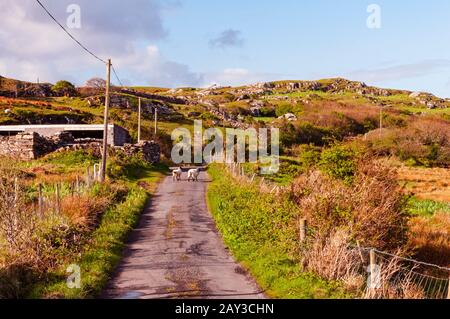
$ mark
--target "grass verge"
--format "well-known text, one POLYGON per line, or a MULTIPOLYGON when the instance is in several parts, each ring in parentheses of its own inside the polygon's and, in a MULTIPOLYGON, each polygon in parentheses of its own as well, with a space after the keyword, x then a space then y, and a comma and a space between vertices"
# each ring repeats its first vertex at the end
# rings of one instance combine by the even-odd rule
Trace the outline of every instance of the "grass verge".
POLYGON ((69 289, 66 280, 69 274, 65 271, 69 265, 65 265, 47 277, 53 279, 44 283, 39 283, 31 293, 30 298, 58 298, 73 299, 90 298, 98 296, 105 286, 111 273, 121 259, 123 247, 128 235, 136 225, 150 195, 143 188, 135 187, 131 189, 124 202, 121 203, 110 209, 105 213, 99 226, 93 233, 89 242, 84 249, 81 255, 74 259, 72 264, 79 265, 81 272, 81 289, 69 289))
POLYGON ((209 207, 215 219, 217 226, 223 237, 225 243, 230 249, 234 256, 253 276, 269 297, 288 299, 352 298, 338 283, 325 281, 312 274, 303 271, 298 260, 294 256, 293 252, 299 248, 297 239, 296 222, 297 214, 295 208, 288 198, 277 198, 271 195, 262 196, 253 185, 237 185, 228 174, 223 174, 223 169, 213 164, 208 171, 213 179, 208 189, 207 198, 209 207))

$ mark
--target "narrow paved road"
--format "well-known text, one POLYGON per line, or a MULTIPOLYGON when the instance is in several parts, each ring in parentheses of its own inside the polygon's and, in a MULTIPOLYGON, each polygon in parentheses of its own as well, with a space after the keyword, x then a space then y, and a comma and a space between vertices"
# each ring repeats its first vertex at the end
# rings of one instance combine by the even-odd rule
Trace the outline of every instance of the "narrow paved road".
POLYGON ((206 190, 208 179, 207 173, 201 173, 198 183, 187 182, 185 173, 181 182, 172 182, 171 177, 165 178, 143 215, 139 226, 132 234, 123 259, 104 294, 104 298, 120 298, 124 299, 147 298, 234 298, 239 299, 264 298, 263 294, 254 282, 232 258, 222 242, 206 204, 206 190))

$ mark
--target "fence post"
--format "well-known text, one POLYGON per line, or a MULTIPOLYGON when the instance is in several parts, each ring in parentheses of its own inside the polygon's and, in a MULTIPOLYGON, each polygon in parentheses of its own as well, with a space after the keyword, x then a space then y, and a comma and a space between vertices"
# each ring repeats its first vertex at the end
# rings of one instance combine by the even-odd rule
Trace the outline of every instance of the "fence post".
POLYGON ((61 212, 61 208, 60 195, 61 197, 60 190, 61 192, 60 188, 60 184, 58 182, 56 185, 56 205, 57 213, 60 214, 61 212))
POLYGON ((18 205, 17 201, 18 203, 19 191, 18 180, 17 176, 14 180, 14 203, 15 207, 18 206, 18 205))
POLYGON ((40 216, 43 216, 43 198, 42 189, 42 185, 40 182, 38 185, 38 212, 40 216))
POLYGON ((369 254, 370 258, 370 285, 369 289, 371 292, 375 291, 376 287, 376 254, 374 249, 371 249, 369 254))
POLYGON ((305 242, 307 238, 307 219, 303 219, 305 218, 301 219, 300 220, 300 240, 301 242, 305 242))
POLYGON ((93 171, 93 176, 94 182, 98 181, 99 177, 99 169, 98 171, 99 166, 98 164, 94 164, 93 171))
POLYGON ((80 178, 77 174, 76 179, 76 191, 79 196, 80 193, 80 178))
POLYGON ((74 196, 75 190, 75 183, 76 182, 72 181, 70 183, 70 192, 72 197, 74 196))
POLYGON ((447 294, 447 299, 449 299, 450 301, 450 275, 448 281, 449 281, 448 285, 447 294))
POLYGON ((88 166, 86 170, 86 184, 88 188, 90 188, 91 180, 90 166, 88 166))

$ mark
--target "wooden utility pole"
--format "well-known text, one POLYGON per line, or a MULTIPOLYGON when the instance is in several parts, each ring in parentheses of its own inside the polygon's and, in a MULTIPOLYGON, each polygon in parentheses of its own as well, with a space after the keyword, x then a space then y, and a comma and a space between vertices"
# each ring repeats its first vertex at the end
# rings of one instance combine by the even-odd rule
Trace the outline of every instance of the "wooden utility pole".
POLYGON ((109 113, 110 97, 109 93, 110 89, 110 81, 111 63, 111 59, 108 59, 107 68, 106 86, 105 99, 104 122, 103 142, 102 157, 101 173, 100 180, 103 184, 106 178, 106 165, 107 159, 108 137, 108 119, 109 113))
POLYGON ((138 103, 138 135, 137 139, 138 141, 136 142, 140 143, 141 141, 141 98, 139 98, 138 103))
POLYGON ((383 108, 384 107, 380 106, 380 138, 382 134, 383 124, 383 108))
POLYGON ((158 128, 157 129, 158 116, 158 111, 156 107, 155 108, 155 118, 154 129, 154 133, 156 139, 158 128))

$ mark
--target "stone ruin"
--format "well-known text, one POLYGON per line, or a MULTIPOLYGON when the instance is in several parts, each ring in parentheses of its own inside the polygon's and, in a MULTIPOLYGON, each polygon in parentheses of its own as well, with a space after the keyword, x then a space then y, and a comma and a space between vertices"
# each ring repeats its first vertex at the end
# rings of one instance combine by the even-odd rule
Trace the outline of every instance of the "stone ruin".
MULTIPOLYGON (((54 152, 60 152, 72 150, 91 150, 95 156, 101 157, 102 144, 101 140, 77 140, 68 132, 59 132, 49 137, 45 137, 35 132, 21 132, 16 135, 10 136, 0 136, 0 156, 7 156, 23 160, 34 160, 54 152)), ((160 163, 160 146, 156 143, 152 141, 144 141, 137 144, 125 144, 122 146, 109 146, 113 152, 117 150, 123 150, 126 155, 130 156, 142 153, 144 161, 154 164, 160 163)))
POLYGON ((34 133, 20 133, 14 136, 9 137, 7 136, 0 136, 0 155, 4 156, 8 156, 24 160, 36 159, 52 152, 56 150, 56 145, 52 141, 48 139, 43 137, 37 133, 33 132, 34 133))

